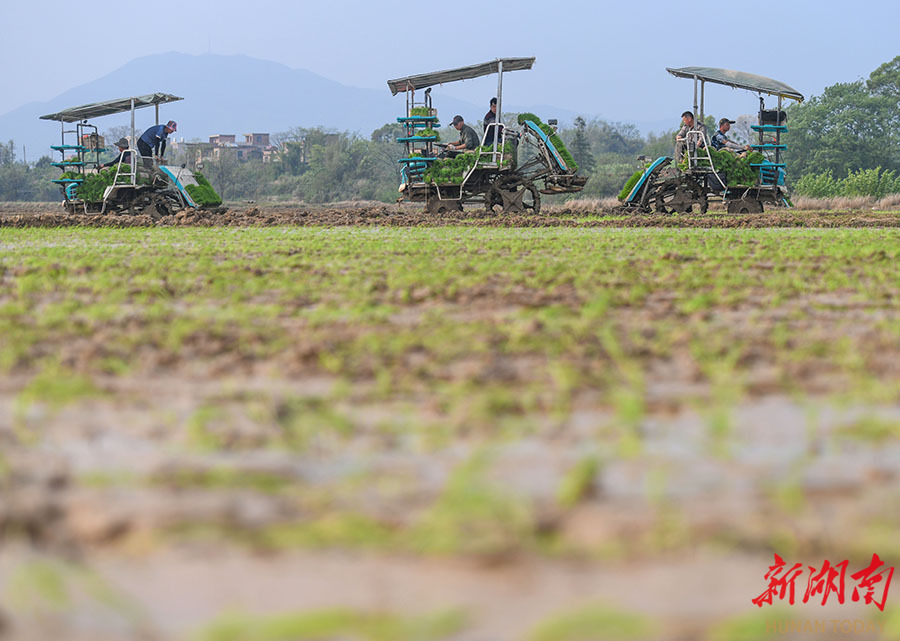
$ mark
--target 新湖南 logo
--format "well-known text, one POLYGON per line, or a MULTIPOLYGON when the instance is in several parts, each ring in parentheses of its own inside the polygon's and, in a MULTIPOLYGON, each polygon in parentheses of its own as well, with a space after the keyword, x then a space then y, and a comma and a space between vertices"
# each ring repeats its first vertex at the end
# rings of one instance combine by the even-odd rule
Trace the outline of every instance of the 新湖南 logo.
MULTIPOLYGON (((852 591, 851 598, 854 603, 863 600, 865 604, 873 604, 883 612, 895 567, 887 567, 877 554, 873 554, 872 559, 869 565, 850 575, 852 591)), ((809 564, 805 587, 802 598, 803 603, 818 599, 821 594, 821 605, 825 605, 832 594, 841 605, 845 602, 846 575, 849 564, 848 560, 832 565, 827 559, 818 567, 809 564)), ((798 562, 789 568, 783 559, 776 552, 774 565, 770 566, 765 578, 768 582, 768 589, 751 601, 760 608, 765 604, 772 605, 774 599, 784 600, 786 596, 789 604, 793 605, 798 591, 796 584, 798 579, 805 571, 803 564, 798 562)), ((801 579, 799 589, 803 590, 803 583, 801 579)))

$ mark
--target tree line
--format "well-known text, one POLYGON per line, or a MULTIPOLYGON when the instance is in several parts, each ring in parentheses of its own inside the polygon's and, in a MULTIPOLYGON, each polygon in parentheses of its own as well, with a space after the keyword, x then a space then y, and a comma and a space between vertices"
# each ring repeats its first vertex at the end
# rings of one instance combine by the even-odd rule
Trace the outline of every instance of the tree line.
MULTIPOLYGON (((832 85, 802 104, 789 105, 786 161, 789 185, 797 195, 817 196, 866 195, 879 197, 900 190, 900 55, 876 68, 866 79, 832 85)), ((295 128, 272 136, 282 150, 277 162, 245 161, 225 157, 204 163, 203 172, 226 200, 286 200, 319 203, 347 200, 395 201, 400 177, 398 161, 404 149, 395 139, 403 133, 399 125, 388 123, 367 136, 315 128, 295 128)), ((579 197, 606 197, 616 195, 625 181, 639 165, 638 156, 656 157, 673 154, 673 139, 680 122, 664 133, 642 135, 634 125, 577 117, 572 125, 559 131, 589 182, 579 197)), ((0 144, 0 201, 33 200, 51 201, 60 199, 59 188, 50 181, 60 173, 48 155, 29 165, 16 160, 14 142, 0 144)), ((743 116, 732 133, 748 140, 750 116, 743 116)), ((456 139, 457 133, 448 127, 439 131, 443 140, 456 139)), ((715 118, 706 119, 711 132, 715 129, 715 118)), ((504 120, 515 122, 515 114, 504 114, 504 120)), ((186 158, 172 158, 174 162, 184 162, 186 158)))

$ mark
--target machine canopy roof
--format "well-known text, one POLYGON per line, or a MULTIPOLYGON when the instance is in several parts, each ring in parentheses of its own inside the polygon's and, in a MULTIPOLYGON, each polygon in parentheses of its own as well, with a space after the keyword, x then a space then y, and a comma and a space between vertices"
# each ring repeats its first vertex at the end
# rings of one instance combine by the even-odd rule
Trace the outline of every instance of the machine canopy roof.
POLYGON ((182 100, 184 98, 164 93, 154 93, 141 96, 123 98, 88 104, 66 109, 57 113, 40 116, 40 119, 67 122, 72 122, 130 111, 133 99, 135 109, 182 100))
POLYGON ((685 67, 681 68, 667 68, 668 72, 677 77, 686 78, 697 78, 704 81, 767 94, 795 100, 799 102, 803 101, 804 97, 800 92, 786 84, 776 80, 750 73, 725 69, 702 67, 685 67))
POLYGON ((418 90, 441 84, 474 78, 497 73, 499 69, 499 63, 503 62, 503 72, 531 69, 536 57, 520 57, 518 58, 500 58, 489 62, 452 69, 388 80, 387 83, 393 95, 409 89, 418 90))

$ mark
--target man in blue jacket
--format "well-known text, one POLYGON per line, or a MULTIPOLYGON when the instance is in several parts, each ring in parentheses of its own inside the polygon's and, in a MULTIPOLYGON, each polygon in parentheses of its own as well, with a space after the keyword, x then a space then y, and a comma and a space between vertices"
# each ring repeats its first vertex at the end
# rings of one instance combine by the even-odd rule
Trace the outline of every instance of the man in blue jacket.
POLYGON ((140 154, 145 160, 145 164, 148 164, 146 158, 157 157, 161 159, 165 152, 167 136, 177 130, 177 123, 174 121, 170 121, 164 125, 156 125, 149 128, 141 135, 137 143, 138 150, 140 154))

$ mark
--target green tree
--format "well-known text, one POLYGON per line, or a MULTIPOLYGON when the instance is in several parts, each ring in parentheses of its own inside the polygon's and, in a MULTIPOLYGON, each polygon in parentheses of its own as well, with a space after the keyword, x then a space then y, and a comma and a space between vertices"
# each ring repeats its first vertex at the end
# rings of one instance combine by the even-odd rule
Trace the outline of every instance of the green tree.
POLYGON ((7 144, 0 143, 0 166, 2 166, 14 163, 16 158, 15 149, 15 144, 13 140, 9 140, 7 144))
POLYGON ((896 56, 893 60, 884 63, 871 73, 869 78, 866 84, 869 91, 874 94, 888 96, 894 98, 895 100, 900 99, 900 56, 896 56))
POLYGON ((371 141, 378 143, 390 143, 399 147, 400 146, 396 141, 398 137, 402 137, 404 133, 404 127, 398 123, 388 123, 373 131, 371 135, 371 141))
POLYGON ((839 83, 826 88, 822 95, 812 97, 806 104, 794 105, 788 108, 789 146, 787 161, 790 175, 798 176, 810 173, 831 172, 835 175, 844 175, 849 170, 876 168, 880 166, 886 169, 900 169, 900 139, 892 124, 896 117, 897 103, 895 98, 870 91, 862 80, 850 83, 839 83))
POLYGON ((375 162, 379 168, 379 172, 392 177, 395 185, 400 183, 401 175, 401 167, 398 161, 405 155, 404 145, 398 144, 396 140, 404 135, 404 129, 399 123, 388 123, 372 132, 370 148, 375 162))
POLYGON ((587 135, 587 125, 583 117, 577 116, 574 122, 575 133, 572 143, 572 153, 575 159, 583 173, 588 173, 594 170, 596 162, 591 150, 591 145, 587 135))

